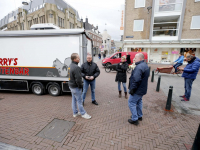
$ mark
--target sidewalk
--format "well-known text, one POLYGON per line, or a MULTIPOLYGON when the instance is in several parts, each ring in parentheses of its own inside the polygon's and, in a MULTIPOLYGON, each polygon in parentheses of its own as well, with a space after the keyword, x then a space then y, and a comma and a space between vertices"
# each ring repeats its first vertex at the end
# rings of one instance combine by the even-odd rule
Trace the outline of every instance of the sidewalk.
POLYGON ((185 144, 192 145, 200 122, 200 116, 191 115, 178 113, 174 108, 174 112, 170 113, 164 111, 167 98, 163 92, 156 92, 156 82, 151 83, 149 77, 148 94, 143 97, 143 115, 144 120, 137 126, 132 125, 127 122, 131 114, 128 105, 128 100, 123 97, 118 99, 117 83, 115 81, 116 72, 106 73, 100 62, 102 61, 98 61, 98 65, 101 71, 101 75, 97 78, 96 85, 96 99, 100 106, 96 106, 91 103, 90 91, 88 91, 85 103, 85 108, 88 114, 92 115, 92 119, 86 120, 80 117, 74 118, 73 119, 71 107, 71 95, 67 94, 57 97, 53 97, 49 95, 37 96, 31 93, 19 92, 0 92, 0 142, 6 143, 15 146, 31 150, 73 150, 77 149, 82 150, 163 150, 187 150, 185 144), (61 143, 46 139, 36 136, 45 126, 51 122, 54 118, 77 122, 76 123, 61 143))

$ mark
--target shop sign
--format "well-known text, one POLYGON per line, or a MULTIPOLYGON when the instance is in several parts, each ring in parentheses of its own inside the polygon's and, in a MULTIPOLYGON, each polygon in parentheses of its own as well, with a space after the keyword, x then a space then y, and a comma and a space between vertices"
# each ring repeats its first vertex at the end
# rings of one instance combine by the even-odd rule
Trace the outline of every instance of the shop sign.
POLYGON ((172 54, 179 54, 179 51, 172 51, 172 54))

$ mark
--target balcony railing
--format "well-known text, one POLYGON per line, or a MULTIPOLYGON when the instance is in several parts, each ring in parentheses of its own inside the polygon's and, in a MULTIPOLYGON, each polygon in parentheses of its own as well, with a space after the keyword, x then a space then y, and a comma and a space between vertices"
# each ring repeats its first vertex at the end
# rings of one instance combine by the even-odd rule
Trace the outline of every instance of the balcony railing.
POLYGON ((160 30, 155 30, 153 31, 153 35, 154 37, 163 36, 177 36, 178 34, 177 35, 178 29, 172 29, 170 30, 166 29, 162 29, 160 30))

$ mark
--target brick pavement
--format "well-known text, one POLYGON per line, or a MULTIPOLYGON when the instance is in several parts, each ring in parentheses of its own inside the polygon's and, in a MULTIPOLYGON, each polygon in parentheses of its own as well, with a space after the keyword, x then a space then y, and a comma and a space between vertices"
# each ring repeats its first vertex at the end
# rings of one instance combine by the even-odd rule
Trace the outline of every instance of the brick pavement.
POLYGON ((77 149, 84 150, 102 150, 106 149, 113 150, 174 150, 186 150, 186 145, 192 145, 200 120, 199 116, 180 114, 175 110, 172 113, 164 112, 164 108, 166 103, 166 97, 162 91, 158 93, 155 91, 156 83, 149 83, 148 94, 143 99, 144 109, 143 107, 144 120, 137 126, 132 125, 127 122, 130 116, 130 112, 128 108, 128 101, 124 98, 118 98, 117 83, 114 83, 116 72, 106 73, 101 65, 101 62, 97 62, 101 70, 101 75, 97 78, 96 89, 96 99, 100 106, 96 106, 91 103, 90 92, 87 95, 85 104, 85 108, 88 113, 92 115, 92 120, 87 120, 80 118, 82 117, 72 118, 71 102, 71 96, 67 94, 57 97, 53 97, 49 95, 37 96, 31 93, 7 92, 0 92, 0 98, 5 98, 0 101, 0 142, 28 149, 37 150, 67 150, 65 149, 73 150, 77 149), (75 121, 76 123, 68 134, 61 143, 56 142, 38 137, 35 135, 41 130, 55 118, 71 121, 75 121))

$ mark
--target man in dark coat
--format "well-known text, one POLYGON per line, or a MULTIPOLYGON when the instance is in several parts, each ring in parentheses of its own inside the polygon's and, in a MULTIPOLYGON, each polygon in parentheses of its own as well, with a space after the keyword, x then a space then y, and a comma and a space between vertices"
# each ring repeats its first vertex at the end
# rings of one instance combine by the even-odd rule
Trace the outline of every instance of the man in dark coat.
POLYGON ((126 85, 127 79, 127 74, 126 72, 128 67, 128 63, 126 61, 126 56, 122 56, 121 61, 118 65, 117 63, 116 70, 117 72, 115 81, 118 82, 118 88, 119 94, 119 98, 121 98, 121 82, 124 88, 125 97, 126 99, 128 98, 127 93, 126 85))
POLYGON ((92 103, 96 105, 98 105, 98 104, 95 98, 95 89, 96 81, 95 79, 99 76, 100 72, 99 68, 98 68, 97 64, 92 61, 92 57, 91 55, 87 55, 87 62, 83 63, 81 67, 82 76, 84 79, 83 94, 82 93, 83 101, 83 105, 85 100, 86 94, 89 86, 90 84, 91 89, 91 93, 92 103))
POLYGON ((193 81, 195 80, 199 70, 200 66, 200 59, 193 56, 194 55, 188 54, 187 53, 186 59, 188 63, 187 65, 184 69, 182 68, 179 69, 184 71, 183 72, 182 77, 184 77, 185 83, 185 95, 181 96, 180 97, 184 98, 180 101, 189 101, 190 99, 192 87, 193 81))
POLYGON ((129 107, 132 114, 131 119, 128 120, 128 122, 132 124, 137 125, 139 124, 138 120, 142 121, 142 115, 143 117, 142 109, 143 105, 142 102, 142 98, 147 92, 148 81, 149 73, 149 68, 145 62, 144 61, 144 55, 141 53, 139 53, 135 55, 135 63, 136 67, 135 68, 132 72, 129 82, 129 90, 130 96, 128 102, 129 107))

